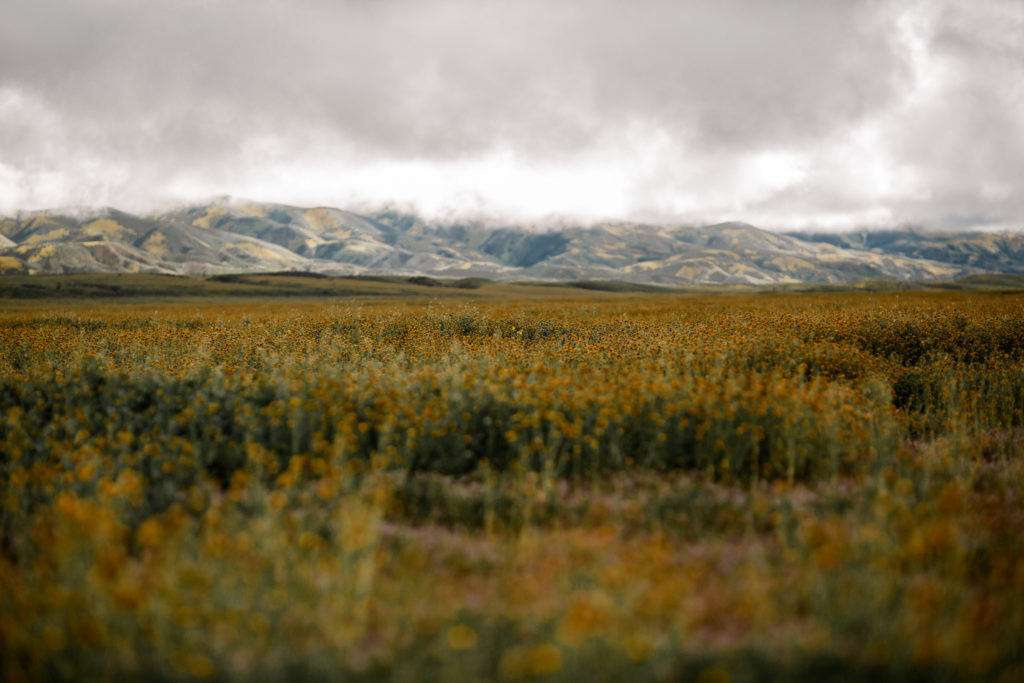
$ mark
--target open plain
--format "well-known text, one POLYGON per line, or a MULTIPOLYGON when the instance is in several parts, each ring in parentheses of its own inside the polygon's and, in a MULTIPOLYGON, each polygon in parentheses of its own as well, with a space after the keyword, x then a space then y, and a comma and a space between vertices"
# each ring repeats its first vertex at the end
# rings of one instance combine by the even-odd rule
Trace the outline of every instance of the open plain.
POLYGON ((1024 667, 1024 294, 1010 291, 865 292, 690 295, 535 288, 540 293, 488 285, 427 295, 325 292, 320 299, 215 296, 7 301, 0 310, 0 656, 4 679, 410 680, 1020 680, 1024 667))

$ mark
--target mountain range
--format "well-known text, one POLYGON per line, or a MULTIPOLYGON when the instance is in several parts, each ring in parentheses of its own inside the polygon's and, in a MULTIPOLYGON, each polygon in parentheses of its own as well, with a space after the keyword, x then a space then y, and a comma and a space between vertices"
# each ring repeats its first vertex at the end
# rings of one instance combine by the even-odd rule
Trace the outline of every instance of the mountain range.
POLYGON ((146 215, 136 215, 109 208, 30 212, 0 218, 0 274, 135 272, 195 275, 276 271, 304 271, 332 275, 399 274, 506 280, 564 280, 605 279, 668 285, 727 283, 766 284, 792 282, 842 283, 875 278, 925 281, 946 280, 977 273, 1024 273, 1024 234, 983 232, 943 233, 911 229, 833 233, 777 233, 735 221, 705 226, 661 225, 621 222, 550 229, 476 222, 429 222, 414 214, 391 210, 357 213, 329 207, 305 208, 222 198, 215 201, 146 215))

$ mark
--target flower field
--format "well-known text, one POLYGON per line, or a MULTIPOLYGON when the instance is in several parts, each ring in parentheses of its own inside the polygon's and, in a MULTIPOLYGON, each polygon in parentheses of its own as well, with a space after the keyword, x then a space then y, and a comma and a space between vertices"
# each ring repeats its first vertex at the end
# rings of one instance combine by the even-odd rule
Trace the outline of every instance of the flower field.
POLYGON ((714 296, 599 296, 563 299, 363 303, 241 302, 25 307, 0 311, 0 664, 4 680, 699 680, 1024 680, 1024 295, 990 292, 714 296))

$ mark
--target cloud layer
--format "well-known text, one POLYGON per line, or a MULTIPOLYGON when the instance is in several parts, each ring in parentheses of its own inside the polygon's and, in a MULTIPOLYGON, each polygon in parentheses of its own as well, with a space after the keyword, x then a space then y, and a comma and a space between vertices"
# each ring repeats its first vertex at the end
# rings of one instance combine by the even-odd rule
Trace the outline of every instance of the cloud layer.
POLYGON ((165 0, 7 0, 0 9, 0 212, 67 204, 112 204, 132 209, 226 193, 287 202, 345 205, 396 202, 428 212, 490 214, 529 220, 550 216, 698 221, 739 218, 774 227, 920 222, 937 227, 1024 224, 1024 199, 1014 183, 1024 175, 1024 5, 1017 0, 889 2, 878 0, 635 0, 379 0, 165 0))

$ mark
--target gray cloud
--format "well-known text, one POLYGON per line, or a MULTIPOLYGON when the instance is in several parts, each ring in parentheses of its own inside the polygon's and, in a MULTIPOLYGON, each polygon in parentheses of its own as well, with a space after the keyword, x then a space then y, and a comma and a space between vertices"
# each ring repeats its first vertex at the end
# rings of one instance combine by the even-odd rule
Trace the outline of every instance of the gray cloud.
POLYGON ((394 199, 450 210, 453 203, 528 216, 546 212, 687 220, 733 216, 780 226, 819 222, 952 221, 975 215, 994 222, 1019 222, 1024 203, 1009 180, 1024 175, 1022 10, 1017 0, 972 3, 865 0, 639 0, 628 3, 609 0, 425 0, 273 1, 9 0, 0 7, 0 189, 0 210, 73 202, 140 206, 170 195, 263 192, 267 199, 329 203, 394 199), (594 179, 593 200, 572 178, 594 179), (564 183, 564 202, 547 187, 564 183))

